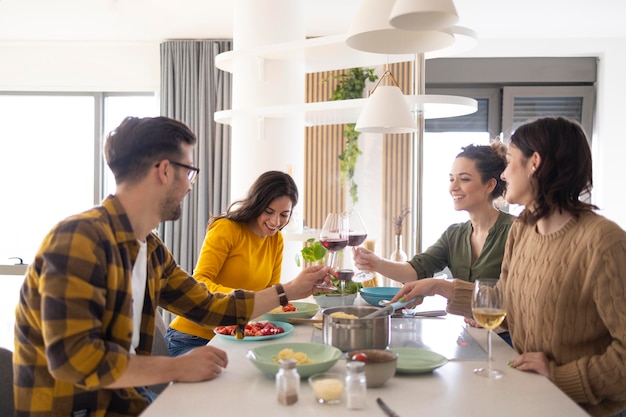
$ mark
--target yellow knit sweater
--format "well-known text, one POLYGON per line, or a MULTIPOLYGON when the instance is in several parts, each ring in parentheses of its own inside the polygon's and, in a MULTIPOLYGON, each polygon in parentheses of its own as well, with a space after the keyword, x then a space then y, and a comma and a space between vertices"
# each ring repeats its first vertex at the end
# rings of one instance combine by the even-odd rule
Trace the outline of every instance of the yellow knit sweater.
MULTIPOLYGON (((219 292, 229 293, 235 289, 243 289, 253 291, 258 291, 280 282, 284 244, 281 231, 270 237, 262 238, 256 235, 244 224, 227 219, 219 219, 209 225, 197 264, 193 274, 194 278, 205 285, 211 293, 219 292)), ((214 335, 213 328, 199 325, 179 316, 170 323, 170 327, 181 332, 211 340, 214 335)))

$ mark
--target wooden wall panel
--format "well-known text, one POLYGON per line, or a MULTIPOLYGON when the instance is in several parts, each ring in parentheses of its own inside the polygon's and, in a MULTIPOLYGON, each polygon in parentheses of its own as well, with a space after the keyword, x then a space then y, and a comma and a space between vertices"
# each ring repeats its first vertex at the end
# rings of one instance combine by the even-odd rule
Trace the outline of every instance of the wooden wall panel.
POLYGON ((339 125, 328 125, 330 126, 308 127, 305 146, 305 198, 304 217, 306 225, 313 228, 321 228, 328 212, 339 212, 345 210, 345 195, 340 183, 339 161, 337 157, 343 150, 343 127, 339 125))
MULTIPOLYGON (((341 187, 338 155, 344 150, 343 125, 307 127, 305 137, 305 205, 303 209, 305 224, 313 228, 321 228, 326 214, 333 211, 341 211, 346 209, 346 192, 341 187)), ((393 234, 392 219, 400 213, 402 208, 411 206, 415 190, 412 189, 412 164, 414 149, 414 135, 410 134, 383 135, 383 139, 383 196, 382 200, 383 230, 383 240, 377 243, 380 255, 387 256, 393 251, 393 234)), ((307 74, 306 85, 306 102, 328 101, 337 82, 332 77, 344 71, 334 71, 307 74)), ((396 78, 404 94, 412 94, 412 62, 391 64, 389 68, 396 78)), ((404 227, 404 249, 410 256, 414 250, 411 216, 407 216, 404 227)))
MULTIPOLYGON (((323 226, 326 214, 330 212, 340 212, 345 210, 345 193, 341 185, 339 163, 338 156, 344 151, 343 125, 325 125, 305 128, 305 176, 304 181, 305 205, 303 210, 305 223, 308 227, 319 229, 323 226)), ((333 77, 345 71, 330 71, 326 72, 307 74, 306 87, 306 102, 329 101, 337 82, 333 77)))

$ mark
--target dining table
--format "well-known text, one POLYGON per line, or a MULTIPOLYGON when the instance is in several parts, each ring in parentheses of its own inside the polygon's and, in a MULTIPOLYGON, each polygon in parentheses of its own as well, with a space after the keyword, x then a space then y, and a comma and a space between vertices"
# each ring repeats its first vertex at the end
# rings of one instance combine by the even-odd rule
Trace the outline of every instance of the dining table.
MULTIPOLYGON (((251 338, 238 340, 216 337, 209 343, 227 352, 229 364, 215 380, 192 383, 171 383, 143 413, 141 417, 157 417, 214 415, 291 417, 298 416, 381 416, 385 414, 377 404, 378 397, 399 417, 420 415, 427 416, 479 417, 500 416, 556 416, 581 417, 589 415, 548 379, 535 373, 516 370, 507 363, 518 355, 505 341, 496 335, 492 339, 492 365, 505 373, 501 379, 491 379, 474 374, 473 370, 487 365, 487 330, 468 326, 462 317, 448 314, 437 317, 404 315, 400 317, 392 316, 390 328, 390 348, 411 347, 435 352, 447 358, 446 364, 428 372, 406 373, 398 372, 381 387, 368 388, 365 407, 358 410, 348 409, 345 400, 337 404, 318 404, 305 377, 301 380, 299 400, 293 405, 281 405, 277 400, 274 377, 261 373, 246 356, 249 350, 270 343, 305 342, 324 343, 322 330, 310 324, 295 324, 292 332, 284 337, 270 340, 255 341, 251 338)), ((430 296, 418 310, 445 309, 445 298, 430 296)), ((345 353, 330 370, 345 373, 345 353)), ((354 304, 366 305, 359 295, 354 304)))

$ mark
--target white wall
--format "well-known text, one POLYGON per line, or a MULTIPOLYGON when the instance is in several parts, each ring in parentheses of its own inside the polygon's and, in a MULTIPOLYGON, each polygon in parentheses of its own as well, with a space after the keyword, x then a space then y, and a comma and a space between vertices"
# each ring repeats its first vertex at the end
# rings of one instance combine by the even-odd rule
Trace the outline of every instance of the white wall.
MULTIPOLYGON (((15 43, 0 43, 0 91, 158 91, 160 71, 159 45, 155 43, 15 43)), ((594 176, 594 189, 593 202, 602 208, 602 213, 626 229, 626 198, 623 189, 623 174, 619 168, 626 154, 626 139, 622 126, 626 113, 626 57, 623 51, 624 39, 584 39, 562 40, 544 39, 522 40, 487 40, 478 41, 478 47, 463 56, 481 57, 544 56, 598 56, 600 60, 598 68, 598 88, 593 138, 594 176)))
POLYGON ((0 46, 0 91, 51 91, 66 92, 89 91, 120 92, 157 92, 160 85, 160 56, 158 43, 107 43, 69 42, 65 43, 51 42, 2 42, 0 46))

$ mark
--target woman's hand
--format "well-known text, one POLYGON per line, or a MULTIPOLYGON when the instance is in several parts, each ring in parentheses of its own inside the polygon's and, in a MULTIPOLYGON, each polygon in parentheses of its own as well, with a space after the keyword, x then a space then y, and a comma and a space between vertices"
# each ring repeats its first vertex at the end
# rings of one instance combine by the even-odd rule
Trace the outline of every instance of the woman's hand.
POLYGON ((464 319, 465 323, 472 327, 478 328, 482 328, 473 318, 465 317, 464 319))
POLYGON ((452 292, 452 283, 446 280, 434 278, 428 278, 410 282, 405 284, 392 299, 391 302, 397 301, 401 298, 408 300, 418 296, 416 304, 421 304, 424 296, 440 295, 448 299, 452 292))
POLYGON ((376 272, 381 259, 375 253, 365 248, 361 247, 353 248, 354 264, 357 269, 363 271, 371 271, 376 272))
POLYGON ((524 352, 517 358, 509 362, 509 365, 514 368, 521 371, 532 371, 549 378, 549 362, 547 356, 542 352, 524 352))

